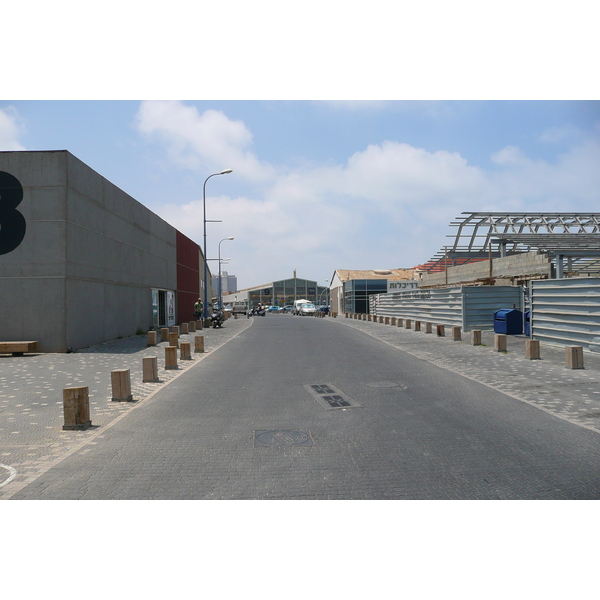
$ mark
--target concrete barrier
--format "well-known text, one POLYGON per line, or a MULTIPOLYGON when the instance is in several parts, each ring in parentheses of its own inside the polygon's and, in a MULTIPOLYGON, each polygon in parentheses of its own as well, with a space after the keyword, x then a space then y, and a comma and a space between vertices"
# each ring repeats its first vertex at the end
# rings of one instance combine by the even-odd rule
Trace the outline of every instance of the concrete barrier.
POLYGON ((73 387, 63 389, 63 403, 64 419, 63 430, 85 430, 92 426, 90 415, 89 404, 89 387, 73 387))
POLYGON ((170 332, 168 335, 168 340, 169 346, 174 346, 179 349, 179 336, 178 332, 170 332))
POLYGON ((195 339, 195 353, 204 353, 204 336, 202 335, 196 335, 194 339, 195 339))
POLYGON ((573 369, 585 369, 584 364, 583 347, 579 346, 565 346, 565 352, 566 368, 573 369))
POLYGON ((507 352, 507 334, 495 334, 494 343, 494 348, 496 352, 507 352))
POLYGON ((426 322, 425 325, 425 333, 428 334, 432 334, 432 323, 430 322, 426 322))
POLYGON ((177 356, 177 346, 166 346, 165 349, 165 369, 169 370, 174 369, 178 369, 177 356))
POLYGON ((527 339, 526 341, 525 354, 526 358, 532 360, 538 360, 541 358, 540 351, 540 344, 539 340, 527 339))
POLYGON ((472 330, 471 333, 471 344, 475 346, 479 346, 482 345, 482 334, 481 330, 472 330))
POLYGON ((439 325, 436 325, 436 333, 437 337, 445 337, 445 325, 441 324, 437 324, 439 325))
POLYGON ((190 346, 192 345, 188 342, 181 342, 180 345, 180 359, 183 360, 192 360, 190 346))
POLYGON ((132 402, 133 398, 131 388, 130 369, 119 369, 111 372, 112 396, 112 401, 119 401, 132 402))
POLYGON ((143 373, 143 382, 159 382, 158 373, 158 361, 157 357, 147 357, 142 359, 143 373))
POLYGON ((461 333, 461 327, 459 326, 453 326, 452 329, 452 340, 455 341, 460 341, 462 340, 461 333))
POLYGON ((148 331, 147 336, 147 345, 148 347, 157 345, 157 332, 155 331, 148 331))

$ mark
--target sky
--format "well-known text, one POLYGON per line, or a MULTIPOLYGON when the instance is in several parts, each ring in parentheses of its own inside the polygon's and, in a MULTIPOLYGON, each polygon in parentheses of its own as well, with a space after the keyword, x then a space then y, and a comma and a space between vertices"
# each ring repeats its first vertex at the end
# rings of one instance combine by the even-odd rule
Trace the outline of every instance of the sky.
MULTIPOLYGON (((202 246, 203 242, 203 185, 208 176, 231 167, 232 174, 213 177, 206 183, 206 208, 207 222, 207 258, 216 259, 221 241, 221 258, 230 260, 222 269, 238 277, 239 289, 297 275, 325 285, 335 269, 411 268, 427 261, 446 244, 454 231, 448 224, 465 211, 597 211, 600 204, 600 102, 592 100, 371 101, 251 100, 210 101, 168 100, 0 100, 0 150, 67 150, 202 246)), ((216 261, 208 264, 216 271, 216 261)))

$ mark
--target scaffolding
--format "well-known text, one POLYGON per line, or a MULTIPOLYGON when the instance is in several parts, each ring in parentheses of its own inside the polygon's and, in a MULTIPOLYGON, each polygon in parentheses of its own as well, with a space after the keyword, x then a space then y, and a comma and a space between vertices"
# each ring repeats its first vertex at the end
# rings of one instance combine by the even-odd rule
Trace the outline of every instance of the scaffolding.
POLYGON ((465 212, 449 225, 459 228, 456 234, 447 236, 455 239, 452 244, 444 247, 423 267, 429 273, 443 271, 449 266, 535 251, 547 254, 555 263, 556 277, 561 278, 565 276, 596 276, 600 275, 600 213, 536 213, 465 212))

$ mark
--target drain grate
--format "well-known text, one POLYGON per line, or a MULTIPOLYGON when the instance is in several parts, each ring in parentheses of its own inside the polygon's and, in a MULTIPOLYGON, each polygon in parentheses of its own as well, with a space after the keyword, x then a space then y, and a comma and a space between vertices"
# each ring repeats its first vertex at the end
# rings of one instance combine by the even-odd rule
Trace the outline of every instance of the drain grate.
POLYGON ((295 446, 314 446, 314 443, 308 430, 263 430, 261 431, 255 431, 254 443, 254 447, 263 447, 282 446, 286 447, 295 446))
POLYGON ((361 407, 361 405, 344 394, 334 386, 330 384, 310 384, 303 387, 326 409, 341 409, 361 407))

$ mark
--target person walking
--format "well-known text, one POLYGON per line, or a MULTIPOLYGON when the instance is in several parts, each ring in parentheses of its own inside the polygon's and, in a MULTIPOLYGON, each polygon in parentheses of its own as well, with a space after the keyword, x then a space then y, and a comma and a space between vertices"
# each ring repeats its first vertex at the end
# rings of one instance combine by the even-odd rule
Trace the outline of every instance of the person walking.
POLYGON ((199 297, 197 301, 194 305, 194 313, 196 317, 197 320, 200 320, 202 318, 203 308, 203 303, 202 301, 199 297))

